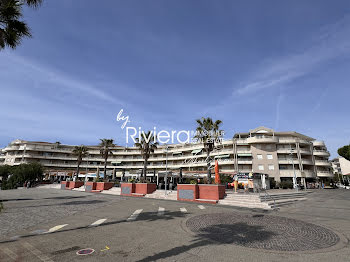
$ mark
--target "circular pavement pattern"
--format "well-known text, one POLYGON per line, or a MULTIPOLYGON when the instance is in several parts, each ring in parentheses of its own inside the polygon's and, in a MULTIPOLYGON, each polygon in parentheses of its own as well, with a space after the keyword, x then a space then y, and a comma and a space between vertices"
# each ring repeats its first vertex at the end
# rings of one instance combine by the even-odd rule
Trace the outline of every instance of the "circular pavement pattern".
POLYGON ((197 234, 199 239, 206 240, 211 240, 225 244, 234 244, 252 248, 280 251, 307 251, 328 248, 337 244, 340 239, 338 235, 326 228, 316 225, 297 220, 282 217, 261 215, 245 215, 233 213, 213 213, 192 217, 186 221, 186 226, 193 232, 197 234))

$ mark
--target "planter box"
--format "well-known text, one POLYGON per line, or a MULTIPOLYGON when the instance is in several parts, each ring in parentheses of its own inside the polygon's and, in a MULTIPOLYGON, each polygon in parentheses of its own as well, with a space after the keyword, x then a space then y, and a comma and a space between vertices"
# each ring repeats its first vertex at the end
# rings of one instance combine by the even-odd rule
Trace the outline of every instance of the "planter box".
POLYGON ((202 184, 198 185, 198 197, 199 199, 216 200, 223 199, 225 195, 225 186, 223 185, 209 185, 202 184))
POLYGON ((178 184, 177 187, 177 200, 186 201, 195 201, 198 197, 198 185, 194 184, 178 184))
POLYGON ((69 187, 70 182, 68 181, 61 181, 61 189, 65 189, 69 187))
POLYGON ((71 189, 78 188, 84 185, 84 182, 82 181, 70 181, 69 184, 68 188, 71 189))
POLYGON ((121 183, 121 195, 127 196, 131 196, 135 191, 135 184, 133 183, 121 183))
POLYGON ((121 183, 121 195, 128 196, 134 196, 141 197, 147 194, 149 194, 153 193, 156 189, 157 185, 153 183, 152 184, 148 183, 121 183))
POLYGON ((90 192, 94 190, 96 190, 96 182, 86 182, 85 185, 85 190, 86 192, 90 192))
POLYGON ((142 194, 144 195, 153 193, 156 189, 157 185, 152 183, 136 183, 135 186, 135 192, 132 193, 142 194))
POLYGON ((96 185, 96 190, 107 190, 111 189, 114 185, 114 182, 97 182, 96 185))
POLYGON ((190 201, 208 203, 212 203, 216 204, 219 199, 223 199, 225 195, 225 186, 223 185, 210 185, 202 184, 198 185, 190 184, 178 184, 177 187, 177 200, 184 201, 190 201))

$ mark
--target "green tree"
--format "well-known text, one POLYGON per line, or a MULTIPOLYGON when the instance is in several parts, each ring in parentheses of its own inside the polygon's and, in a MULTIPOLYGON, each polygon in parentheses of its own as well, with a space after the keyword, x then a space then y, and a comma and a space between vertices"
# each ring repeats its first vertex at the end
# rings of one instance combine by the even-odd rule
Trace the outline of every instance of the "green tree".
POLYGON ((350 145, 345 145, 347 146, 344 146, 338 149, 338 154, 346 159, 350 161, 350 145))
POLYGON ((5 181, 3 181, 2 185, 2 189, 13 189, 17 187, 19 185, 23 185, 24 182, 30 180, 42 179, 44 170, 43 166, 39 163, 33 162, 35 163, 21 164, 19 166, 11 167, 10 172, 11 172, 11 176, 5 181))
MULTIPOLYGON (((112 139, 100 139, 101 141, 99 145, 100 149, 100 153, 101 153, 104 159, 104 177, 106 180, 107 165, 107 161, 109 156, 113 154, 112 149, 114 146, 115 148, 114 140, 112 139)), ((97 179, 99 178, 99 174, 97 174, 97 179)))
POLYGON ((7 180, 7 178, 12 172, 12 167, 8 165, 4 165, 0 166, 0 176, 2 180, 3 181, 7 180))
POLYGON ((199 143, 203 143, 207 156, 206 160, 207 162, 207 171, 208 183, 211 183, 210 156, 210 152, 213 151, 215 144, 218 140, 218 139, 222 137, 222 133, 223 131, 219 129, 223 121, 219 120, 213 121, 212 118, 208 117, 206 118, 202 117, 201 119, 197 119, 196 121, 197 123, 196 134, 194 137, 199 143))
POLYGON ((151 131, 146 132, 148 133, 142 133, 141 138, 142 139, 136 138, 136 141, 135 146, 138 147, 141 152, 142 156, 144 160, 143 175, 144 179, 145 177, 146 179, 147 171, 148 160, 150 156, 158 146, 158 141, 157 143, 156 138, 151 131))
POLYGON ((80 168, 80 164, 82 163, 84 156, 85 158, 88 154, 88 150, 86 146, 82 145, 78 146, 75 146, 72 152, 75 157, 76 155, 77 159, 77 170, 76 179, 78 179, 80 168))
POLYGON ((5 48, 7 46, 14 49, 19 45, 23 37, 31 37, 30 29, 25 22, 21 20, 23 16, 22 11, 23 6, 26 5, 30 7, 35 8, 41 5, 43 1, 41 0, 0 0, 0 50, 5 48))

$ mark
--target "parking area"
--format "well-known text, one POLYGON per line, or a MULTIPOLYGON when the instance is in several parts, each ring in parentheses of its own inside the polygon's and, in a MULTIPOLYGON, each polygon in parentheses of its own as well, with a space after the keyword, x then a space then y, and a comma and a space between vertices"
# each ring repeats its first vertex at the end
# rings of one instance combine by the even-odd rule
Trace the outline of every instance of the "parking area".
POLYGON ((347 261, 350 251, 347 239, 350 237, 350 192, 343 190, 319 190, 310 195, 308 200, 274 211, 253 210, 219 206, 215 205, 107 195, 51 189, 30 189, 27 190, 0 191, 0 196, 4 201, 5 210, 0 215, 1 232, 0 247, 0 261, 154 261, 158 260, 177 261, 230 261, 234 259, 238 261, 331 261, 347 261), (93 249, 93 253, 86 255, 77 255, 76 251, 87 248, 93 249))

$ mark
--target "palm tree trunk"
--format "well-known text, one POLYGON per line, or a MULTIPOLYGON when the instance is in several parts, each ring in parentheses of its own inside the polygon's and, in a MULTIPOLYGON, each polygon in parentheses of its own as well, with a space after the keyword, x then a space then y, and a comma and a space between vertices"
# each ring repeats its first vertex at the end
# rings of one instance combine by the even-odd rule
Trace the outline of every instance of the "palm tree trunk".
POLYGON ((208 184, 211 184, 211 177, 210 162, 210 152, 208 148, 207 153, 207 172, 208 184))
POLYGON ((78 162, 77 168, 76 181, 78 179, 80 170, 80 162, 78 162))
POLYGON ((143 175, 145 179, 146 178, 147 170, 147 165, 148 161, 146 158, 144 161, 143 175))
POLYGON ((107 169, 106 171, 107 166, 107 162, 108 156, 107 154, 105 158, 104 169, 104 179, 106 179, 106 173, 107 169))

